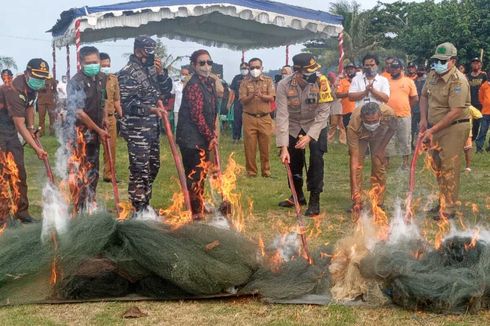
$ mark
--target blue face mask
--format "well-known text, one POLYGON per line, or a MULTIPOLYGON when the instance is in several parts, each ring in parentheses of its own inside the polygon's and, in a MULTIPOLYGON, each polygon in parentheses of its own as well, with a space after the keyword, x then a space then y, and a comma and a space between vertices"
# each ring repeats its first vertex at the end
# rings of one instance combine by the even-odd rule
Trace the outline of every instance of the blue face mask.
POLYGON ((448 68, 448 62, 447 60, 445 64, 443 64, 439 61, 438 61, 433 64, 434 70, 437 74, 442 74, 446 72, 447 72, 448 68))
POLYGON ((43 79, 39 79, 34 77, 30 77, 27 79, 27 83, 30 88, 35 91, 45 88, 45 80, 43 79))
POLYGON ((101 67, 100 70, 101 72, 107 75, 110 74, 111 70, 111 68, 109 67, 101 67))
POLYGON ((83 71, 86 76, 91 77, 96 76, 100 71, 100 64, 87 64, 83 66, 83 71))

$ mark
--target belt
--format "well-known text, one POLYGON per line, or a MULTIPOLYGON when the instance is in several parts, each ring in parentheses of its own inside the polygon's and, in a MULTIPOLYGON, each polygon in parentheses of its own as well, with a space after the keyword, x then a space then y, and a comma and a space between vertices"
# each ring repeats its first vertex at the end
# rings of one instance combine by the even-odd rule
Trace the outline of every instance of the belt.
POLYGON ((108 117, 110 117, 114 116, 114 113, 110 114, 108 114, 108 117))
POLYGON ((251 116, 253 116, 257 118, 263 117, 268 115, 271 113, 254 113, 244 112, 242 112, 251 116))
POLYGON ((451 125, 457 125, 455 124, 470 122, 470 119, 458 119, 460 120, 456 120, 451 123, 451 125))

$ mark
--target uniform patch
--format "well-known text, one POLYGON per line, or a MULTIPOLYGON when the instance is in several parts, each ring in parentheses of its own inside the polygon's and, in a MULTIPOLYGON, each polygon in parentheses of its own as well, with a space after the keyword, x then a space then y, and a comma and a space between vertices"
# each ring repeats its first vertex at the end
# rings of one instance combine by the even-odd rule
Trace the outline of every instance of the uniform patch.
POLYGON ((26 102, 26 96, 25 98, 24 94, 19 93, 19 97, 22 101, 26 102))
POLYGON ((460 94, 462 90, 462 87, 460 86, 455 86, 453 90, 455 94, 460 94))

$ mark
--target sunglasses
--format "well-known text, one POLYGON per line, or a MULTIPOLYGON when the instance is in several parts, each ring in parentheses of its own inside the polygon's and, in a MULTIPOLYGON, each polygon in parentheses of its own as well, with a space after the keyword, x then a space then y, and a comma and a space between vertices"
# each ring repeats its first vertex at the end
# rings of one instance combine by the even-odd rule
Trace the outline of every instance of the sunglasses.
POLYGON ((144 50, 147 55, 151 55, 155 53, 155 48, 151 47, 148 47, 144 48, 144 50))
POLYGON ((205 61, 200 61, 197 63, 201 66, 205 66, 207 64, 208 66, 212 66, 213 65, 213 61, 211 60, 207 60, 205 61))
POLYGON ((445 65, 446 64, 448 60, 440 60, 438 59, 433 62, 435 63, 439 62, 440 64, 445 65))

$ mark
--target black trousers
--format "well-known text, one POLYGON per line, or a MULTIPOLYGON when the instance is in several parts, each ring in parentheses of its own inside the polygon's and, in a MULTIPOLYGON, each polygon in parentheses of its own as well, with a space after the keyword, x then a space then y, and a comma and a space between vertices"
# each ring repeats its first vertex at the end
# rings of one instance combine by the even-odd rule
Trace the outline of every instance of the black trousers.
POLYGON ((235 101, 233 108, 234 112, 234 118, 233 122, 232 131, 233 140, 240 140, 242 135, 242 118, 243 110, 242 105, 239 101, 235 101))
POLYGON ((98 134, 94 131, 83 128, 78 128, 83 134, 83 140, 85 144, 85 149, 83 149, 83 144, 78 143, 75 150, 76 150, 78 156, 81 157, 81 163, 77 172, 74 166, 72 172, 74 173, 78 173, 78 188, 73 195, 74 204, 77 211, 78 212, 85 210, 87 206, 96 202, 96 190, 99 178, 99 158, 100 144, 98 134))
POLYGON ((207 174, 207 166, 209 166, 209 150, 204 148, 187 148, 180 145, 180 150, 186 176, 187 184, 187 189, 188 189, 191 202, 191 206, 192 214, 200 214, 204 213, 204 187, 207 174), (202 161, 206 164, 201 164, 202 161))
POLYGON ((352 113, 347 113, 349 114, 342 115, 343 124, 345 128, 347 128, 350 121, 350 120, 352 113))
MULTIPOLYGON (((311 140, 309 144, 310 155, 309 160, 309 164, 307 170, 307 191, 319 193, 323 192, 324 180, 323 182, 324 174, 324 160, 323 156, 327 149, 327 136, 328 128, 324 128, 321 132, 317 141, 311 140)), ((305 149, 296 149, 295 146, 300 137, 296 138, 289 136, 289 144, 288 149, 290 156, 290 166, 293 177, 294 186, 300 198, 303 193, 302 189, 303 185, 303 169, 305 165, 305 149)), ((306 133, 302 130, 299 135, 306 135, 306 133)))
POLYGON ((7 192, 7 188, 10 187, 13 201, 13 209, 16 217, 24 217, 29 216, 28 207, 29 207, 29 203, 27 195, 28 189, 26 179, 26 173, 24 161, 24 153, 23 148, 16 134, 15 136, 7 137, 0 136, 0 186, 3 188, 0 192, 0 220, 7 218, 10 213, 10 207, 11 199, 7 192), (14 161, 18 171, 18 181, 14 184, 9 170, 5 165, 5 160, 9 154, 10 154, 14 161), (18 190, 17 195, 15 195, 14 189, 18 190))

